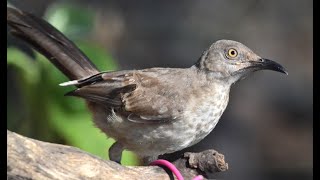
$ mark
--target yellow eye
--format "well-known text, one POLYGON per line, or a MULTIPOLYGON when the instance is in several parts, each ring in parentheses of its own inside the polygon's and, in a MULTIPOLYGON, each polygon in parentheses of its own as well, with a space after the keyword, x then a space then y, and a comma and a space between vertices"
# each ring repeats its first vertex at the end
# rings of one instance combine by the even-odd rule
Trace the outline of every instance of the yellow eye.
POLYGON ((228 50, 227 56, 231 58, 235 58, 238 54, 237 50, 236 50, 232 48, 228 50))

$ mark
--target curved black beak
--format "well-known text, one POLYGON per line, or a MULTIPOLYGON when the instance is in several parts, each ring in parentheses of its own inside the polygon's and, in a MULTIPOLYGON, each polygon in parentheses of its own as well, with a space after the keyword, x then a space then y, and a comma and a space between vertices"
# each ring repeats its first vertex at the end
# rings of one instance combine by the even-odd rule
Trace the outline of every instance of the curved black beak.
POLYGON ((260 60, 254 63, 254 67, 256 67, 262 70, 262 69, 266 69, 275 71, 283 73, 287 75, 288 75, 288 73, 284 67, 278 63, 274 61, 268 59, 262 58, 260 59, 258 59, 260 60))

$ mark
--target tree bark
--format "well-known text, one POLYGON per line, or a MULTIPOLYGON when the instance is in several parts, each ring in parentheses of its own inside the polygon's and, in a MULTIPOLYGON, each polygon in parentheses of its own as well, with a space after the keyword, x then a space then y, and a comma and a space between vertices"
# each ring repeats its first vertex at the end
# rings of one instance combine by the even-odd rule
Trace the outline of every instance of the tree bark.
MULTIPOLYGON (((141 179, 156 180, 156 179, 167 180, 172 179, 172 173, 160 167, 154 166, 121 166, 121 165, 111 161, 105 160, 82 151, 77 148, 63 145, 44 142, 25 137, 7 130, 7 179, 92 179, 141 179)), ((213 150, 208 150, 198 153, 186 153, 179 159, 173 162, 180 171, 184 177, 190 177, 188 179, 200 174, 206 176, 206 172, 216 172, 228 170, 228 165, 224 161, 224 156, 213 150)))

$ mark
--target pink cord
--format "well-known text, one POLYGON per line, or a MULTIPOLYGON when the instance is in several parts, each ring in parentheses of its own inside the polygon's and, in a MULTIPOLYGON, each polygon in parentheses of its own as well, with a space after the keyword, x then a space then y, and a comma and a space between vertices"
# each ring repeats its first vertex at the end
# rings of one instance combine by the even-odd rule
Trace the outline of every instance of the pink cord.
MULTIPOLYGON (((150 165, 162 165, 170 169, 175 176, 176 176, 178 180, 184 180, 184 179, 180 172, 173 164, 166 160, 161 159, 157 159, 159 160, 156 160, 150 163, 150 165)), ((201 175, 199 175, 195 177, 194 176, 193 180, 203 180, 203 176, 201 175)))

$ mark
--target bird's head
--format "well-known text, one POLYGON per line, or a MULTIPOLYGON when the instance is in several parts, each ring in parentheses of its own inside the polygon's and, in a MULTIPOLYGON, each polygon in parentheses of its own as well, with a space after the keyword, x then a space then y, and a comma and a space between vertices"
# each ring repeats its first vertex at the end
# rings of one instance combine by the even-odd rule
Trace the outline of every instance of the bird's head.
POLYGON ((196 64, 196 66, 200 69, 208 72, 217 78, 225 79, 233 83, 245 77, 252 72, 260 70, 267 70, 265 69, 276 71, 283 73, 288 74, 284 67, 278 63, 261 57, 256 54, 250 49, 244 45, 238 42, 230 40, 219 40, 212 44, 202 55, 196 64))

